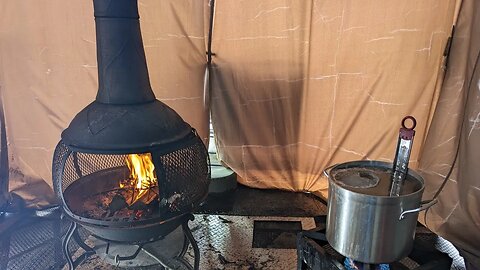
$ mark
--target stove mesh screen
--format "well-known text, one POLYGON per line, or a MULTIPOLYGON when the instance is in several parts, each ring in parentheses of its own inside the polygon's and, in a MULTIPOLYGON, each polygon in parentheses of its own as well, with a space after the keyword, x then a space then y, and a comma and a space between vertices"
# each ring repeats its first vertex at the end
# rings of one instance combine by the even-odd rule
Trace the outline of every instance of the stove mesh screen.
MULTIPOLYGON (((208 154, 204 144, 198 136, 193 136, 169 152, 161 148, 152 148, 150 152, 155 168, 155 172, 158 179, 158 187, 154 187, 159 195, 158 201, 161 208, 168 209, 169 213, 180 212, 188 212, 207 196, 210 177, 208 154)), ((89 218, 71 208, 75 206, 67 204, 87 200, 88 196, 119 188, 120 181, 128 179, 128 170, 126 160, 127 154, 94 154, 74 151, 60 141, 54 153, 53 170, 53 176, 54 188, 57 196, 61 201, 65 201, 67 205, 63 205, 74 213, 89 218), (76 199, 70 200, 74 195, 76 199)))
MULTIPOLYGON (((61 141, 57 147, 59 153, 66 155, 66 159, 61 177, 62 181, 57 183, 61 185, 61 191, 63 192, 74 182, 80 178, 98 171, 117 167, 126 166, 125 159, 127 155, 90 154, 86 153, 69 151, 68 147, 61 141)), ((61 174, 62 167, 59 168, 61 174)), ((65 157, 62 157, 57 160, 60 160, 65 157)))

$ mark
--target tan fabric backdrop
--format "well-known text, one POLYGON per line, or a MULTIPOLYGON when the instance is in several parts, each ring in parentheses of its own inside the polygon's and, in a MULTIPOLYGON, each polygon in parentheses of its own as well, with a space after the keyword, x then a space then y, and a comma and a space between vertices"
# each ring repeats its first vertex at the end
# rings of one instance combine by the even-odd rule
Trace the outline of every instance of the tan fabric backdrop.
POLYGON ((212 118, 217 138, 220 159, 238 173, 243 184, 263 188, 276 188, 313 192, 324 191, 326 187, 325 179, 321 179, 321 171, 329 165, 352 160, 371 159, 392 161, 394 154, 400 121, 406 115, 414 115, 419 122, 410 165, 415 167, 438 92, 438 83, 442 78, 442 56, 453 22, 455 0, 403 1, 339 1, 335 0, 309 1, 281 0, 249 1, 224 0, 217 1, 213 39, 214 62, 212 104, 212 118))
MULTIPOLYGON (((419 154, 423 151, 420 169, 427 179, 426 198, 430 198, 447 173, 460 139, 458 165, 440 198, 440 203, 428 213, 429 225, 468 252, 477 256, 479 239, 478 184, 479 98, 479 72, 475 67, 478 63, 479 40, 478 1, 466 0, 461 12, 450 67, 437 110, 435 106, 443 77, 442 56, 458 5, 455 0, 358 1, 338 0, 269 0, 255 1, 217 0, 214 31, 211 105, 220 159, 240 174, 242 183, 256 187, 315 192, 325 191, 326 184, 320 173, 327 165, 363 158, 392 161, 400 119, 407 114, 415 115, 418 124, 411 166, 416 168, 419 154), (426 131, 435 110, 435 115, 425 144, 426 131)), ((77 112, 95 97, 97 81, 93 11, 91 0, 2 0, 0 4, 0 91, 4 111, 8 150, 10 190, 26 199, 29 206, 42 207, 54 202, 51 186, 51 162, 54 148, 62 131, 77 112)), ((205 37, 208 14, 208 0, 140 0, 141 23, 152 85, 157 96, 173 107, 206 138, 208 134, 208 114, 204 106, 205 37)))
MULTIPOLYGON (((69 123, 75 114, 95 98, 97 83, 95 32, 92 1, 80 0, 2 0, 0 4, 0 87, 6 118, 6 126, 9 156, 9 168, 10 190, 26 199, 29 206, 42 207, 52 203, 54 199, 51 187, 51 164, 54 147, 60 138, 60 133, 69 123)), ((208 115, 203 107, 203 81, 205 66, 204 2, 184 0, 140 0, 139 4, 142 32, 152 86, 158 98, 172 106, 206 138, 208 134, 208 115)))
POLYGON ((459 248, 463 249, 462 255, 468 258, 475 265, 480 265, 480 128, 480 1, 464 0, 459 15, 454 36, 448 68, 442 90, 420 161, 419 169, 427 183, 424 198, 431 198, 440 186, 451 168, 458 149, 458 155, 454 169, 439 197, 439 203, 432 208, 427 214, 427 225, 441 235, 454 242, 459 248))

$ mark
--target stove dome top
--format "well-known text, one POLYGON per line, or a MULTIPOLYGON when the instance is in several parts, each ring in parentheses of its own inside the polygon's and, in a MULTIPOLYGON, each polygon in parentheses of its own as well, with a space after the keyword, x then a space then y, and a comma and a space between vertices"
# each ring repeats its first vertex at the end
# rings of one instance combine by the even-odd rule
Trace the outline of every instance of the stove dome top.
POLYGON ((160 101, 156 99, 150 84, 140 28, 137 0, 94 0, 94 9, 96 30, 98 73, 98 92, 95 100, 75 116, 68 128, 62 132, 62 141, 70 147, 86 152, 97 152, 130 153, 146 151, 150 148, 176 142, 188 136, 192 131, 191 126, 187 123, 172 109, 160 101))

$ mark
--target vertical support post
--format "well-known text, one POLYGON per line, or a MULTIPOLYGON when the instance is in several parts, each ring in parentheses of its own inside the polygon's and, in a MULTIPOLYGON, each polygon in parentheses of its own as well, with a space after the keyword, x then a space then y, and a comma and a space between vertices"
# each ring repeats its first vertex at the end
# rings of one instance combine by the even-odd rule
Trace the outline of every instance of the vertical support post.
MULTIPOLYGON (((188 220, 187 220, 182 224, 182 228, 186 238, 187 238, 192 246, 194 253, 194 264, 193 269, 195 270, 199 270, 200 256, 200 252, 197 244, 189 227, 188 226, 188 220)), ((190 220, 192 220, 194 219, 193 215, 191 215, 190 220)))
POLYGON ((62 243, 63 249, 63 253, 67 261, 68 266, 69 270, 74 270, 75 268, 74 263, 69 251, 68 245, 73 235, 77 228, 77 224, 74 222, 72 222, 68 230, 62 243))

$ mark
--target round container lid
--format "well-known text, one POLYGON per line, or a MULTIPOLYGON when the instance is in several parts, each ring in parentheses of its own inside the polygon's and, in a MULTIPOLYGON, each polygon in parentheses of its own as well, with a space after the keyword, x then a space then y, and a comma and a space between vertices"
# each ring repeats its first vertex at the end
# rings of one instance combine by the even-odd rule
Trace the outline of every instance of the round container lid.
MULTIPOLYGON (((329 173, 331 181, 341 187, 357 193, 378 196, 389 196, 391 184, 392 170, 392 164, 390 163, 375 161, 354 161, 337 165, 332 168, 329 173)), ((414 193, 422 189, 424 185, 423 179, 417 174, 413 170, 409 170, 406 178, 402 186, 402 189, 400 195, 405 195, 414 193)))
POLYGON ((352 168, 350 169, 346 169, 337 171, 334 176, 338 183, 338 184, 346 187, 359 188, 371 188, 377 186, 380 180, 375 171, 368 168, 352 168))

